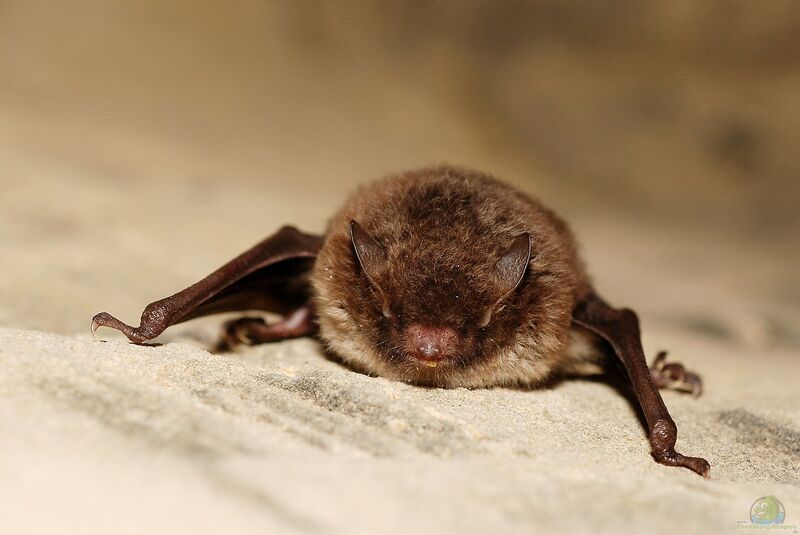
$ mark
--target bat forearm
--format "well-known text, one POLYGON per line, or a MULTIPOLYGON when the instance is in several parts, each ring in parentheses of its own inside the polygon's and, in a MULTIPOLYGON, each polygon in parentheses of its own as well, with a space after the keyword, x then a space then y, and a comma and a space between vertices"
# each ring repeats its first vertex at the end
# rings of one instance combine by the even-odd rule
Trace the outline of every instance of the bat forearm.
POLYGON ((624 367, 647 423, 652 455, 661 464, 686 467, 707 478, 710 468, 706 459, 684 456, 674 450, 677 437, 677 426, 671 417, 651 375, 642 349, 638 317, 631 309, 613 309, 599 297, 592 294, 587 301, 576 308, 573 320, 580 325, 591 330, 606 340, 611 346, 615 355, 624 367))

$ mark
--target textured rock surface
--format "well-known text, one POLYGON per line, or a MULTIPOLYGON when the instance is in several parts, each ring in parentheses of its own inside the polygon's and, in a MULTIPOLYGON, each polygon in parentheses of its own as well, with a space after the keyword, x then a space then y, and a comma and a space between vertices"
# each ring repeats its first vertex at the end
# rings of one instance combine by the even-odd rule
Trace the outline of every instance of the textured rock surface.
MULTIPOLYGON (((498 529, 529 533, 530 527, 616 532, 624 528, 655 533, 704 533, 733 531, 737 520, 747 520, 751 502, 764 494, 778 495, 789 513, 800 500, 800 421, 797 416, 798 389, 777 377, 754 386, 748 376, 760 377, 764 369, 747 355, 697 344, 704 357, 690 359, 709 377, 707 394, 699 400, 667 393, 666 400, 679 426, 682 451, 705 454, 712 465, 712 480, 705 481, 687 471, 660 467, 650 459, 643 430, 630 404, 612 386, 596 381, 570 381, 542 391, 424 389, 360 375, 326 360, 312 341, 298 341, 251 349, 230 357, 215 356, 191 344, 175 342, 155 347, 139 347, 116 341, 98 343, 86 335, 66 336, 3 328, 0 332, 0 465, 3 524, 33 533, 258 532, 271 528, 314 532, 479 532, 498 529)), ((772 364, 788 373, 798 367, 791 355, 774 354, 772 364)))

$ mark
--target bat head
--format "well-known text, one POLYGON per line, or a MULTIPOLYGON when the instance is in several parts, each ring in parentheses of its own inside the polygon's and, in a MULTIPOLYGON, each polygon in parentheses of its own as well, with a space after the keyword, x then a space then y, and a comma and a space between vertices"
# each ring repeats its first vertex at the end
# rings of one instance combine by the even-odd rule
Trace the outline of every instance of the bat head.
POLYGON ((365 317, 380 358, 416 383, 438 384, 437 377, 454 368, 463 369, 480 362, 491 349, 498 326, 506 330, 513 324, 514 294, 524 280, 531 257, 531 237, 527 232, 498 241, 488 255, 476 255, 467 248, 469 244, 445 243, 434 238, 413 240, 404 246, 385 247, 356 221, 351 220, 349 228, 355 266, 361 278, 361 290, 366 294, 372 314, 365 317))
POLYGON ((583 273, 567 226, 531 198, 485 174, 448 166, 436 166, 389 177, 358 190, 328 224, 325 241, 314 264, 311 280, 320 337, 332 353, 357 370, 405 382, 443 387, 539 383, 556 367, 568 342, 574 300, 583 284, 583 273))

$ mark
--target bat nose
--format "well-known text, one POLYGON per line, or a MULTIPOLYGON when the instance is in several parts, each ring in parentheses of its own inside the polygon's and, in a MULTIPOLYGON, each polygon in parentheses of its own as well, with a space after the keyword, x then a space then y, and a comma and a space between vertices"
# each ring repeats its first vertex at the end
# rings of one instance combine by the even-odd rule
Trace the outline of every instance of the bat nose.
POLYGON ((407 328, 405 346, 406 352, 418 360, 437 362, 452 354, 456 344, 457 338, 457 333, 452 328, 439 326, 430 326, 418 324, 414 324, 407 328))

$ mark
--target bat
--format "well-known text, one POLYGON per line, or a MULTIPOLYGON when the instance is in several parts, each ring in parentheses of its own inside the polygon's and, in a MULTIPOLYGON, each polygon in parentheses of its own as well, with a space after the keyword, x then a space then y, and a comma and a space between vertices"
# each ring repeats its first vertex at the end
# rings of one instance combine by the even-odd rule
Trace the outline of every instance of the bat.
POLYGON ((190 287, 145 307, 138 327, 129 326, 103 311, 92 318, 92 333, 102 326, 118 329, 136 344, 155 338, 171 325, 214 313, 250 310, 278 313, 281 319, 267 324, 261 317, 245 317, 225 323, 218 350, 313 335, 352 369, 418 385, 473 388, 515 385, 537 386, 556 374, 605 370, 610 361, 623 370, 646 419, 652 456, 663 465, 685 467, 707 478, 711 467, 705 459, 676 453, 677 428, 658 390, 668 388, 700 395, 701 378, 659 352, 652 366, 648 367, 641 344, 639 321, 632 309, 612 307, 595 291, 568 225, 538 201, 487 174, 443 164, 390 176, 357 190, 329 222, 324 236, 304 233, 291 226, 284 227, 190 287))

